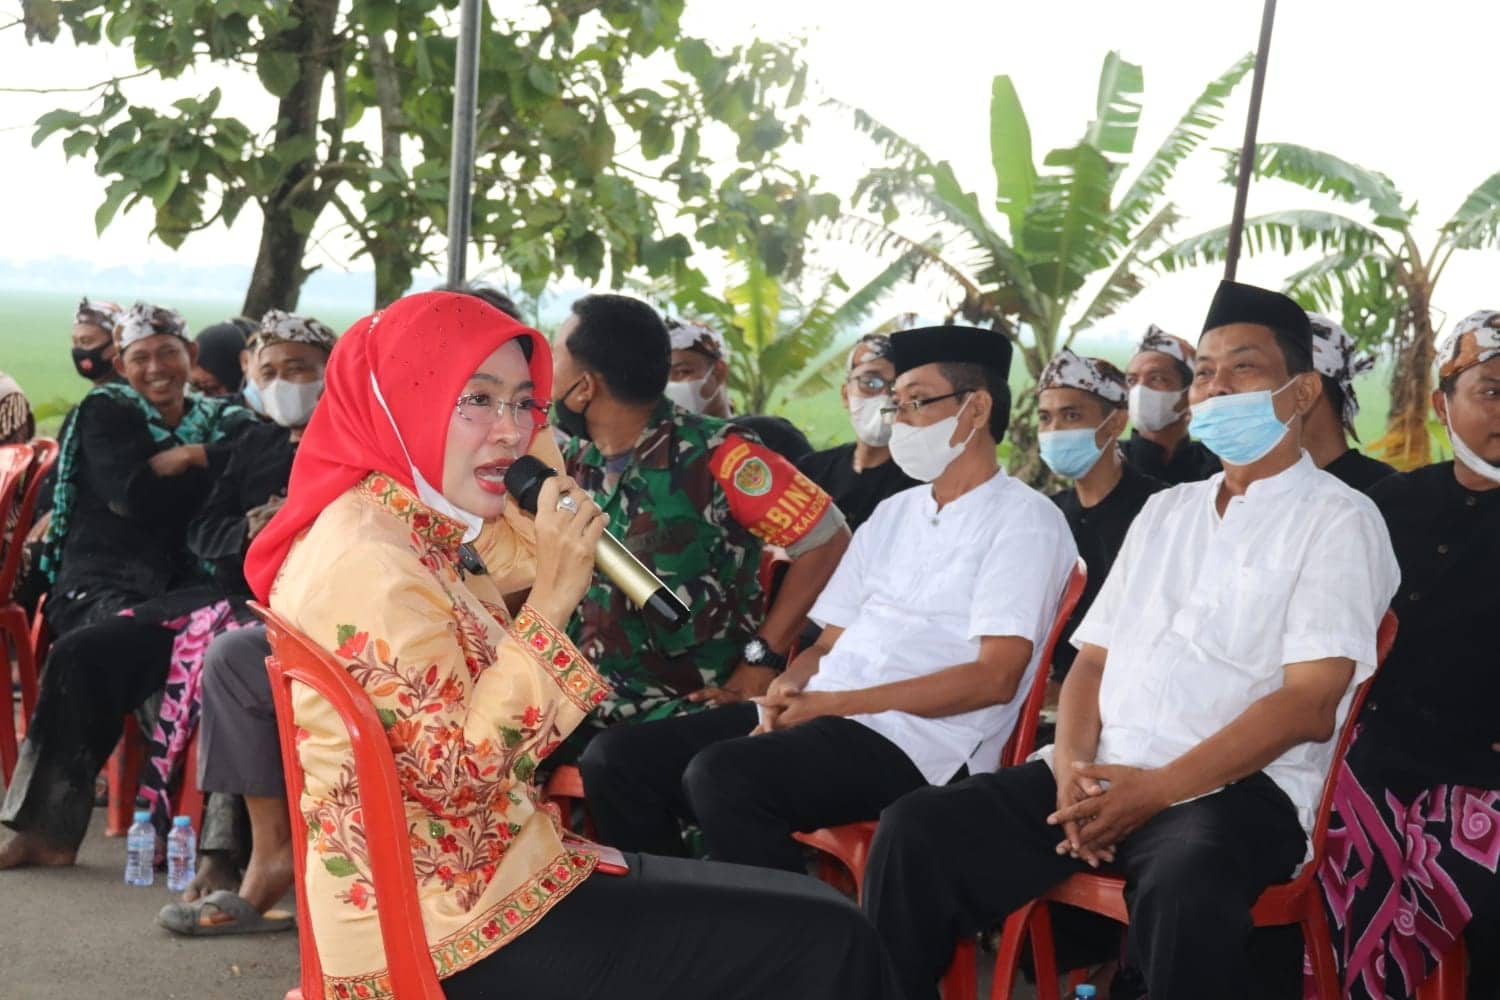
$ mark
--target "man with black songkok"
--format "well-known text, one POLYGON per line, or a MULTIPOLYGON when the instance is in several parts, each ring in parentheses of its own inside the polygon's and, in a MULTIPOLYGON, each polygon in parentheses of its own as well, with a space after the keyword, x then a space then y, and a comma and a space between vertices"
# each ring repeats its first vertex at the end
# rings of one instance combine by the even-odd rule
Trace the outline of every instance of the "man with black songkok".
POLYGON ((584 770, 590 809, 601 838, 624 849, 682 855, 680 820, 696 820, 714 859, 801 872, 805 862, 792 832, 875 818, 892 802, 914 789, 993 769, 1015 723, 1023 691, 1034 674, 1060 593, 1077 555, 1063 518, 1047 499, 1004 473, 996 463, 996 447, 1008 425, 1010 342, 991 331, 939 326, 894 334, 891 345, 897 377, 889 414, 893 460, 923 484, 884 501, 861 528, 809 614, 824 630, 815 645, 803 651, 754 704, 733 704, 698 715, 615 728, 596 737, 594 747, 608 741, 614 773, 606 791, 584 770))
POLYGON ((1353 423, 1360 409, 1353 383, 1355 377, 1373 368, 1374 358, 1357 355, 1353 339, 1338 323, 1321 314, 1309 313, 1314 345, 1314 365, 1323 382, 1323 396, 1306 418, 1302 445, 1316 465, 1354 489, 1368 493, 1371 487, 1396 471, 1393 467, 1363 454, 1349 443, 1350 438, 1359 441, 1353 423))
POLYGON ((1166 333, 1154 324, 1150 326, 1127 367, 1128 411, 1133 430, 1131 437, 1120 444, 1125 462, 1140 472, 1172 485, 1206 479, 1221 469, 1217 457, 1202 444, 1188 437, 1188 395, 1193 378, 1194 349, 1185 339, 1166 333))
MULTIPOLYGON (((1088 573, 1084 592, 1062 635, 1066 638, 1078 627, 1104 582, 1124 540, 1128 528, 1149 497, 1167 486, 1123 462, 1117 443, 1125 424, 1127 397, 1126 376, 1106 360, 1080 356, 1063 347, 1044 370, 1038 382, 1038 420, 1041 457, 1054 473, 1074 480, 1074 486, 1051 497, 1064 514, 1088 573)), ((1053 677, 1061 682, 1077 652, 1069 644, 1060 641, 1052 660, 1053 677)))
POLYGON ((1080 651, 1063 686, 1055 746, 1044 748, 1026 765, 912 793, 883 812, 867 872, 864 906, 888 946, 911 1000, 934 996, 959 934, 997 921, 1070 875, 1099 866, 1123 876, 1131 924, 1128 958, 1143 973, 1152 1000, 1245 996, 1251 904, 1266 886, 1287 880, 1307 857, 1307 840, 1332 752, 1331 738, 1344 721, 1353 687, 1375 669, 1377 625, 1397 585, 1397 568, 1385 526, 1372 502, 1318 469, 1300 447, 1301 425, 1323 388, 1312 365, 1312 333, 1304 310, 1279 293, 1224 281, 1214 299, 1200 339, 1190 400, 1195 433, 1224 460, 1224 473, 1151 496, 1132 525, 1114 567, 1072 642, 1080 651))

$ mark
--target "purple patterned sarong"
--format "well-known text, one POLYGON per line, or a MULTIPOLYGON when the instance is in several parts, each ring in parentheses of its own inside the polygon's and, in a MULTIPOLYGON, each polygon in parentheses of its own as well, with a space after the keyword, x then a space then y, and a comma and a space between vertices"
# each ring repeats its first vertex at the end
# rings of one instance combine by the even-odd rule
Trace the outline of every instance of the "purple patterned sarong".
POLYGON ((1343 996, 1356 1000, 1403 1000, 1412 996, 1472 920, 1476 901, 1497 899, 1496 865, 1500 863, 1500 790, 1440 784, 1400 794, 1382 786, 1372 767, 1363 767, 1355 746, 1339 771, 1324 863, 1318 873, 1329 916, 1343 996))

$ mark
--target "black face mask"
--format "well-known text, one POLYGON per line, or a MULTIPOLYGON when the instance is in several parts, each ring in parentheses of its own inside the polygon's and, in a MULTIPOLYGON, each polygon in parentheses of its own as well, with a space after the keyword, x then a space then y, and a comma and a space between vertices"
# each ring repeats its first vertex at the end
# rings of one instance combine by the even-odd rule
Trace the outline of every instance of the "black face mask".
POLYGON ((106 356, 112 345, 106 344, 92 349, 73 347, 71 353, 75 369, 79 375, 91 381, 97 380, 113 372, 112 359, 106 356))
POLYGON ((567 398, 581 383, 584 378, 580 377, 565 393, 555 399, 552 409, 552 423, 568 435, 584 440, 591 440, 585 415, 592 401, 584 406, 583 410, 573 410, 566 403, 567 398))

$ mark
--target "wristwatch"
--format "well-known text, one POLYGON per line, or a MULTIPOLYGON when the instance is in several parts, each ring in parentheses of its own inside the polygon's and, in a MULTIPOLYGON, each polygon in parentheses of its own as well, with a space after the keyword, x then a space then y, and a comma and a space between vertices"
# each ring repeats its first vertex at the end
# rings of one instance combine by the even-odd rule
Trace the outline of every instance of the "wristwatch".
POLYGON ((748 641, 743 648, 742 658, 745 663, 752 666, 769 667, 782 671, 787 665, 787 657, 772 650, 769 644, 761 635, 757 634, 748 641))

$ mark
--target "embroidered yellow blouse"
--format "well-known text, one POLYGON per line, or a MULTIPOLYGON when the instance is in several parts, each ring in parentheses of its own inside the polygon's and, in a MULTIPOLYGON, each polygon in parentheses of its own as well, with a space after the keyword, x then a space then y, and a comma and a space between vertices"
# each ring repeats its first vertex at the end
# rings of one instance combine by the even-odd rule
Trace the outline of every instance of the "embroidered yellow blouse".
MULTIPOLYGON (((593 870, 595 857, 566 848, 552 813, 539 807, 534 769, 607 693, 607 685, 564 635, 527 605, 511 621, 501 595, 527 588, 535 577, 532 522, 509 505, 505 519, 487 526, 475 544, 490 575, 464 575, 458 567, 462 525, 433 511, 391 478, 374 473, 329 506, 292 549, 271 592, 271 606, 340 659, 369 693, 385 727, 406 802, 406 842, 367 844, 355 795, 353 764, 344 730, 330 707, 309 690, 293 690, 298 747, 307 786, 300 805, 309 827, 307 892, 328 998, 391 998, 368 863, 370 850, 410 850, 426 934, 438 976, 445 977, 487 956, 528 929, 593 870)), ((549 435, 539 435, 538 456, 560 465, 549 435)))

